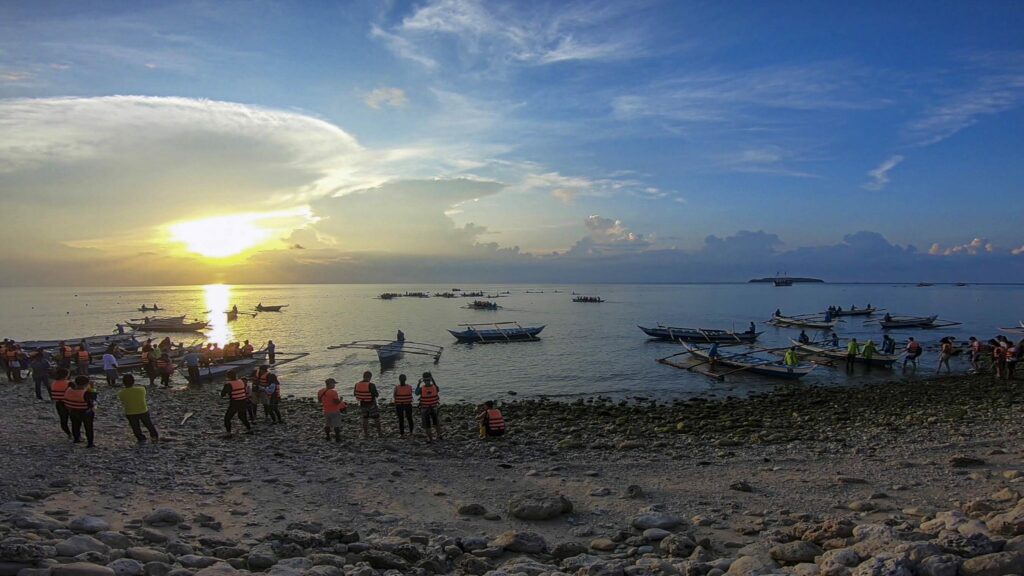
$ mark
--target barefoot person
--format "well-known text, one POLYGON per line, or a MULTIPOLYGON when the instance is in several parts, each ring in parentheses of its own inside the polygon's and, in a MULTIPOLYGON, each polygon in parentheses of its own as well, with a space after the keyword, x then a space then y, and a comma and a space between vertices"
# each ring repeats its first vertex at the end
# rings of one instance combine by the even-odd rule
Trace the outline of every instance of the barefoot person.
POLYGON ((374 422, 378 437, 382 436, 379 407, 377 401, 379 394, 375 384, 371 382, 372 376, 372 372, 366 371, 363 375, 363 379, 354 386, 354 394, 360 405, 362 430, 364 439, 368 439, 368 422, 371 418, 374 422))
POLYGON ((496 437, 501 436, 505 433, 506 425, 502 413, 494 405, 493 401, 487 400, 484 405, 484 410, 476 416, 486 437, 496 437))
POLYGON ((135 385, 135 377, 131 374, 127 374, 122 377, 123 389, 118 392, 118 397, 122 404, 123 409, 132 431, 140 444, 146 443, 146 438, 142 432, 142 426, 145 426, 153 443, 158 441, 159 435, 150 417, 147 401, 147 391, 145 387, 135 385))
POLYGON ((247 415, 249 402, 246 384, 243 380, 239 379, 235 371, 233 370, 227 373, 227 381, 224 385, 221 392, 221 398, 229 398, 229 404, 224 416, 224 426, 227 433, 227 437, 231 437, 232 433, 232 428, 231 421, 236 415, 246 429, 246 434, 252 434, 253 432, 247 415))
POLYGON ((407 378, 405 374, 399 374, 399 384, 394 388, 393 399, 398 420, 400 435, 404 435, 407 423, 410 435, 413 433, 413 412, 412 408, 413 398, 413 388, 407 384, 407 378))
POLYGON ((415 394, 420 400, 419 404, 422 420, 422 424, 427 436, 428 442, 433 442, 433 434, 432 427, 436 429, 437 437, 438 441, 442 439, 442 432, 439 417, 439 388, 430 372, 424 372, 415 390, 415 394))
POLYGON ((94 407, 97 394, 91 390, 90 379, 86 376, 79 375, 75 378, 73 386, 65 392, 63 401, 69 415, 74 443, 80 443, 82 429, 84 426, 88 448, 94 447, 94 407))
POLYGON ((948 374, 951 374, 951 368, 949 362, 950 359, 953 355, 953 346, 951 340, 947 337, 945 337, 940 340, 941 345, 938 364, 936 374, 940 374, 944 365, 948 374))
POLYGON ((325 439, 330 441, 333 430, 335 442, 341 443, 341 434, 342 412, 347 411, 347 405, 338 394, 335 388, 337 383, 332 377, 325 380, 325 387, 318 391, 317 396, 318 401, 322 406, 323 413, 325 418, 325 439))

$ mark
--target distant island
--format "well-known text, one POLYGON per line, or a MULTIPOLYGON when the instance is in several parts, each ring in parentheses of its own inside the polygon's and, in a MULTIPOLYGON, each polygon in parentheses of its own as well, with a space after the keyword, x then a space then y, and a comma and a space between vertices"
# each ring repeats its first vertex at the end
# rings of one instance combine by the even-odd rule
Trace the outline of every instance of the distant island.
MULTIPOLYGON (((824 283, 824 280, 815 278, 801 277, 785 277, 794 283, 824 283)), ((757 278, 749 280, 749 283, 774 283, 777 277, 766 277, 764 278, 757 278)))

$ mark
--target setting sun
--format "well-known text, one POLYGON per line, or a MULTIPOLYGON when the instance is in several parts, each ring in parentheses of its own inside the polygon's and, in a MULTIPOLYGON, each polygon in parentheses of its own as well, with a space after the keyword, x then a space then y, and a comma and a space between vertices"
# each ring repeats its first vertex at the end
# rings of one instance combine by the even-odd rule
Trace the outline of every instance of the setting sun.
POLYGON ((176 223, 168 227, 171 240, 183 244, 187 251, 210 258, 224 258, 236 255, 271 241, 287 229, 281 229, 282 219, 294 226, 295 218, 309 219, 313 218, 307 206, 292 210, 264 213, 247 213, 213 217, 176 223))

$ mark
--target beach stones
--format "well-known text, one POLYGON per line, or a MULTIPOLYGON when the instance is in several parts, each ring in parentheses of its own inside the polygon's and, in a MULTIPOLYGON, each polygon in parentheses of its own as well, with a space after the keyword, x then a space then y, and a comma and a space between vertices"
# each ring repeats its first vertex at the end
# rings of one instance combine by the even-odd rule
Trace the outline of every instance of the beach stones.
POLYGON ((769 551, 771 558, 784 565, 793 565, 803 563, 812 563, 816 557, 823 553, 822 549, 814 543, 799 540, 775 545, 769 551))
POLYGON ((513 517, 523 520, 548 520, 573 511, 573 505, 567 498, 561 495, 552 495, 537 493, 532 493, 511 498, 509 505, 509 512, 513 517))
POLYGON ((1024 554, 1017 552, 998 552, 965 560, 960 567, 960 575, 965 576, 1002 576, 1012 574, 1024 574, 1024 554))
POLYGON ((471 503, 469 504, 464 504, 458 507, 457 511, 459 515, 466 516, 484 516, 487 512, 485 507, 476 503, 471 503))
POLYGON ((684 524, 684 520, 677 515, 655 512, 648 512, 633 517, 630 524, 635 528, 642 531, 652 528, 657 528, 667 530, 672 529, 684 524))
POLYGON ((120 558, 109 563, 107 567, 114 571, 115 576, 142 576, 144 572, 144 568, 143 564, 136 560, 128 558, 120 558))
POLYGON ((58 565, 51 568, 50 572, 51 576, 116 576, 115 572, 110 568, 97 564, 82 562, 75 562, 73 563, 58 565))
POLYGON ((508 531, 501 534, 489 542, 489 546, 500 548, 512 552, 517 552, 530 554, 534 554, 544 552, 547 548, 547 544, 544 538, 539 534, 533 532, 517 531, 508 531))
POLYGON ((112 548, 92 537, 85 535, 75 535, 57 544, 56 549, 57 554, 61 556, 71 557, 75 557, 88 552, 97 552, 103 554, 107 554, 112 548))
POLYGON ((72 519, 68 524, 68 528, 73 531, 81 533, 87 533, 92 534, 109 530, 110 527, 108 522, 101 518, 93 516, 81 516, 72 519))
POLYGON ((143 519, 144 523, 150 526, 174 526, 183 522, 185 520, 180 513, 172 509, 166 508, 159 508, 148 514, 143 519))
POLYGON ((248 566, 251 570, 260 571, 266 570, 274 565, 278 562, 278 557, 272 544, 268 542, 264 542, 250 549, 249 553, 246 560, 248 566))

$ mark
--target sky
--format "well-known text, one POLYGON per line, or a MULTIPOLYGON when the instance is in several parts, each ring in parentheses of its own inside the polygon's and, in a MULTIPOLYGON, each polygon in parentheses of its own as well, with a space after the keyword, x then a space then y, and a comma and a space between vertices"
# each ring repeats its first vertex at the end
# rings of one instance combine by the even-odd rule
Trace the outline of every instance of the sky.
POLYGON ((0 2, 0 242, 0 285, 151 285, 207 283, 396 282, 638 282, 738 281, 781 273, 840 281, 1024 282, 1024 4, 1009 1, 824 3, 786 2, 502 2, 434 0, 407 2, 52 2, 0 2))

